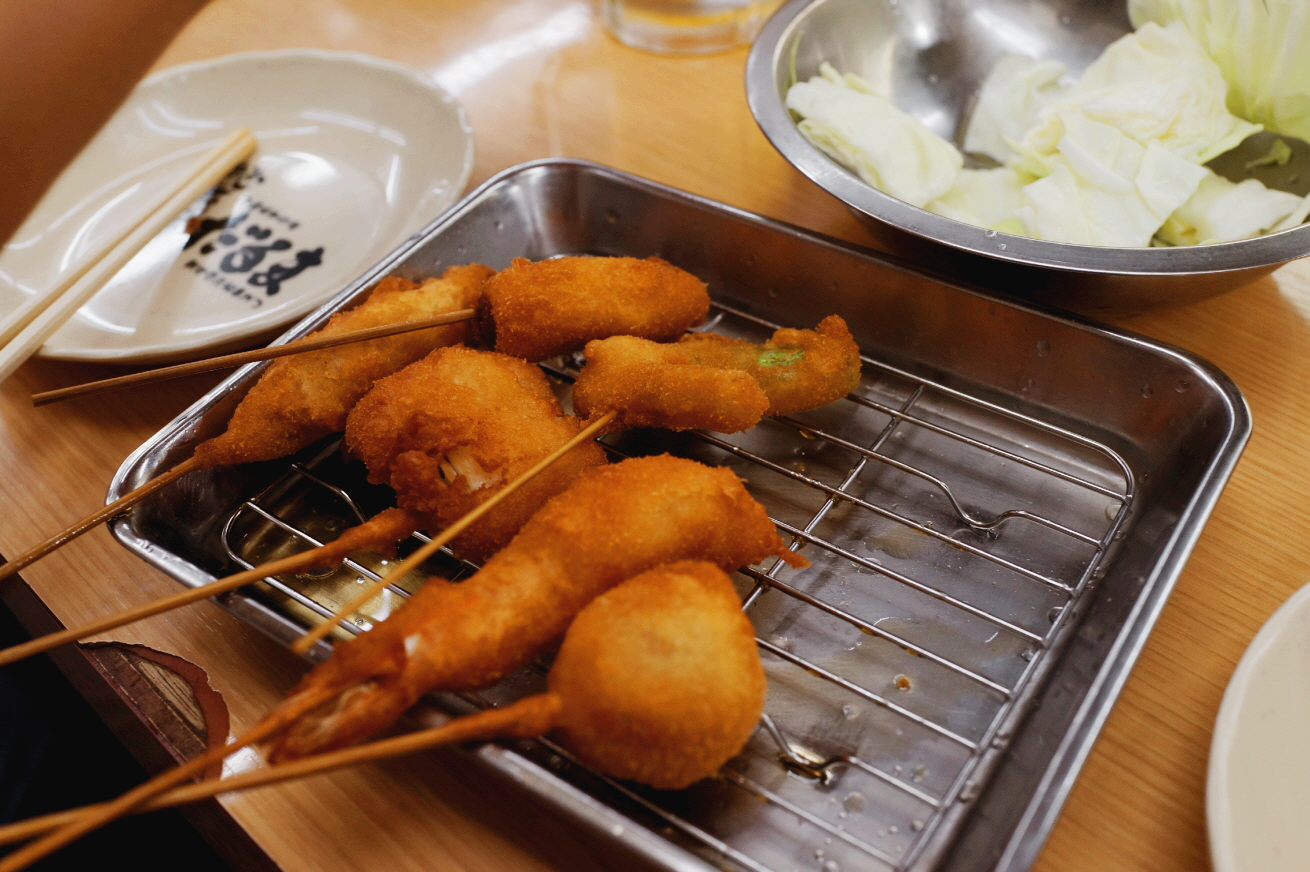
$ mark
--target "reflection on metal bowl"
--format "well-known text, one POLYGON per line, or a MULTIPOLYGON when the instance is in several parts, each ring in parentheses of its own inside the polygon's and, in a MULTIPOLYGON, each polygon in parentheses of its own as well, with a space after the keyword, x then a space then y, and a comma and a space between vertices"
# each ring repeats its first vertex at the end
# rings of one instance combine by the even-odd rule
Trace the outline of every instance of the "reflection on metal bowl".
MULTIPOLYGON (((1084 311, 1141 309, 1196 301, 1243 286, 1291 260, 1310 254, 1310 224, 1257 238, 1192 247, 1120 248, 1059 243, 988 231, 934 214, 878 191, 819 151, 802 136, 783 101, 789 83, 816 75, 821 62, 866 78, 897 106, 958 146, 979 86, 996 59, 1006 52, 1062 61, 1073 75, 1084 69, 1110 43, 1130 30, 1125 1, 1092 3, 1063 0, 791 0, 770 19, 751 49, 746 68, 746 96, 757 123, 783 156, 813 182, 848 206, 889 250, 914 261, 995 290, 1084 311)), ((1258 134, 1209 165, 1234 180, 1252 174, 1267 185, 1304 195, 1310 185, 1310 145, 1294 139, 1292 160, 1251 174, 1246 161, 1268 152, 1270 134, 1258 134)))

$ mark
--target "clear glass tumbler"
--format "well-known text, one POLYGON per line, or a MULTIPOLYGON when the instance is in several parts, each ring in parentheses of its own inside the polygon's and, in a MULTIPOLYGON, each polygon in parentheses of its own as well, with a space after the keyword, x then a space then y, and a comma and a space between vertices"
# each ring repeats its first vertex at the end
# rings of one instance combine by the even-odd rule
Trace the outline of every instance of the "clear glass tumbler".
POLYGON ((601 0, 602 17, 607 30, 622 43, 640 49, 667 54, 699 54, 726 50, 750 43, 766 20, 783 0, 601 0))

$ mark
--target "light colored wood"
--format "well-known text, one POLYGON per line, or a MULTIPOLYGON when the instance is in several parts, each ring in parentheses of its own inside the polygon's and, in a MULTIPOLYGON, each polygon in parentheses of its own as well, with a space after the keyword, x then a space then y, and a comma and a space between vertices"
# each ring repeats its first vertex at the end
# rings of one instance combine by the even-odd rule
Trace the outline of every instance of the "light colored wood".
MULTIPOLYGON (((1310 526, 1310 456, 1305 447, 1310 418, 1310 261, 1300 261, 1240 291, 1186 307, 1109 319, 1115 324, 1179 346, 1212 361, 1235 380, 1251 405, 1256 430, 1034 868, 1038 872, 1100 872, 1107 869, 1195 872, 1208 868, 1204 814, 1205 767, 1214 717, 1226 682, 1251 637, 1282 600, 1310 578, 1310 553, 1303 531, 1310 526)), ((584 0, 282 0, 214 0, 166 54, 163 66, 245 50, 303 46, 363 51, 409 64, 435 76, 464 104, 475 133, 474 185, 521 161, 554 156, 586 158, 752 211, 865 245, 873 241, 853 217, 781 159, 756 127, 743 100, 744 50, 700 58, 664 58, 621 47, 600 33, 592 5, 584 0)), ((461 872, 630 868, 589 835, 485 777, 458 755, 438 753, 340 771, 221 800, 257 843, 286 870, 439 869, 461 872)), ((114 470, 133 449, 219 379, 202 375, 115 395, 33 409, 27 397, 36 391, 114 374, 110 367, 33 360, 0 386, 0 492, 11 507, 0 524, 0 553, 15 554, 99 504, 114 470)), ((233 732, 241 733, 287 691, 304 669, 298 660, 208 602, 115 630, 113 637, 174 653, 204 667, 232 710, 233 732)), ((177 590, 175 583, 144 565, 98 529, 24 571, 25 578, 69 627, 177 590)))

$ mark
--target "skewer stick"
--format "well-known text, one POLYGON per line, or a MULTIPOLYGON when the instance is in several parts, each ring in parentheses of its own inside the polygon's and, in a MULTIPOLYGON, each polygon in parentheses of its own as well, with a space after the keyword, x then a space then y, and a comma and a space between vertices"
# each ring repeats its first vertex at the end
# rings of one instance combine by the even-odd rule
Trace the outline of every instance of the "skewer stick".
POLYGON ((52 633, 0 651, 0 666, 52 649, 60 645, 103 632, 241 587, 272 575, 305 571, 321 561, 318 548, 285 557, 221 579, 106 616, 79 626, 52 633))
POLYGON ((0 321, 0 381, 4 380, 44 344, 49 337, 152 239, 198 198, 254 152, 257 142, 247 129, 239 128, 205 156, 165 193, 148 212, 51 290, 35 295, 0 321))
POLYGON ((608 412, 589 424, 575 436, 541 460, 526 472, 469 512, 393 567, 383 576, 366 585, 358 595, 341 607, 330 617, 313 628, 290 646, 296 653, 304 654, 319 640, 328 634, 345 617, 360 608, 393 578, 401 578, 462 532, 515 491, 577 446, 594 437, 616 417, 617 412, 608 412))
POLYGON ((115 517, 146 497, 181 477, 196 467, 194 459, 189 458, 171 469, 157 476, 94 513, 6 563, 0 567, 0 581, 50 553, 99 524, 115 517))
MULTIPOLYGON (((437 746, 478 738, 489 729, 488 717, 470 724, 466 719, 457 719, 437 727, 307 757, 219 779, 212 779, 173 788, 146 801, 136 809, 141 812, 173 807, 209 798, 218 794, 265 786, 356 765, 375 762, 424 750, 437 746)), ((27 819, 0 827, 0 846, 26 841, 78 820, 82 815, 104 810, 108 803, 99 803, 27 819)), ((225 754, 237 750, 234 743, 224 747, 225 754)), ((488 710, 491 717, 502 709, 488 710)))
POLYGON ((152 383, 199 373, 356 342, 369 340, 453 323, 474 318, 475 309, 462 309, 441 315, 328 336, 309 338, 285 344, 250 350, 72 386, 35 394, 31 397, 34 407, 57 401, 126 387, 152 383))

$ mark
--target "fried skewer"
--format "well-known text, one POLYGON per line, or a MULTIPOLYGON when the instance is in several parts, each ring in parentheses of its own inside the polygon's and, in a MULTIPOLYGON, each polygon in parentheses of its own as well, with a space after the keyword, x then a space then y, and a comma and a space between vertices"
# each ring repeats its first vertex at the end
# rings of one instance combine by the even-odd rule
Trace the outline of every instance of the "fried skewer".
MULTIPOLYGON (((191 457, 158 478, 148 482, 0 567, 0 581, 101 523, 123 512, 150 494, 193 469, 282 457, 344 427, 346 413, 377 378, 395 371, 437 347, 462 341, 468 336, 469 324, 463 322, 336 349, 319 350, 274 361, 238 406, 225 432, 200 444, 191 457)), ((330 335, 431 315, 437 315, 472 307, 491 269, 478 265, 449 268, 443 276, 420 285, 393 278, 383 279, 361 305, 335 314, 321 330, 310 336, 330 335)))
POLYGON ((709 333, 691 333, 672 343, 661 344, 625 335, 589 342, 585 349, 586 363, 573 386, 573 407, 584 418, 606 412, 618 413, 612 429, 655 427, 676 430, 701 429, 729 433, 750 429, 764 416, 784 415, 825 405, 851 392, 859 383, 861 369, 860 352, 843 319, 835 315, 823 319, 815 330, 779 329, 762 345, 709 333))
MULTIPOLYGON (((549 693, 524 699, 505 707, 459 718, 440 726, 172 790, 144 804, 142 811, 169 807, 233 791, 242 790, 459 742, 492 738, 531 738, 553 730, 557 738, 589 767, 614 777, 638 781, 662 789, 676 789, 713 774, 740 749, 757 724, 767 688, 751 625, 742 612, 731 580, 714 564, 687 561, 662 566, 627 580, 587 605, 571 624, 548 676, 549 693)), ((46 833, 97 807, 55 813, 0 828, 0 845, 46 833)))

